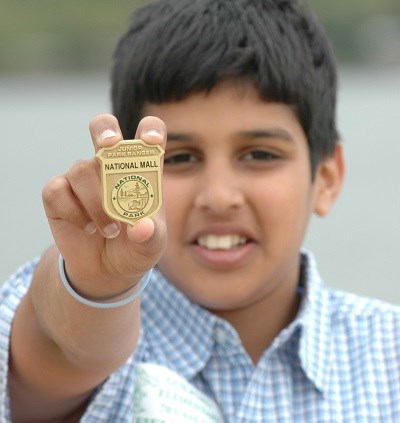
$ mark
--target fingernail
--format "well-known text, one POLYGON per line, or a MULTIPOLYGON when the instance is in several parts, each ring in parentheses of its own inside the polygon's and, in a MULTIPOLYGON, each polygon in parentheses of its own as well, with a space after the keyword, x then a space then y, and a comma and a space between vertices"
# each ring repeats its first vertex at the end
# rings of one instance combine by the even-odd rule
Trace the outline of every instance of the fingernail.
POLYGON ((95 224, 93 223, 95 222, 90 222, 85 226, 84 231, 89 234, 94 234, 92 233, 96 232, 97 228, 95 224))
POLYGON ((161 136, 161 133, 159 131, 155 130, 151 130, 144 132, 143 136, 144 135, 150 137, 154 136, 159 137, 161 136))
POLYGON ((102 232, 105 238, 109 238, 110 239, 114 238, 118 236, 120 232, 120 230, 119 226, 115 223, 112 223, 103 228, 102 232))
POLYGON ((99 139, 101 140, 114 137, 117 136, 116 132, 110 129, 106 129, 108 130, 105 130, 100 134, 99 139))

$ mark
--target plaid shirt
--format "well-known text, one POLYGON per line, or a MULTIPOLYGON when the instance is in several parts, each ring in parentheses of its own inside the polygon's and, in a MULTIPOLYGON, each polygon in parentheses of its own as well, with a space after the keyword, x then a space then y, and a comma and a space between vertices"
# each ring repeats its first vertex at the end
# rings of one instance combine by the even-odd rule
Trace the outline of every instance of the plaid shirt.
MULTIPOLYGON (((324 287, 311 254, 303 255, 303 276, 304 288, 302 304, 296 319, 279 334, 255 367, 245 351, 236 332, 230 324, 191 302, 166 281, 159 272, 153 272, 153 278, 143 295, 142 304, 143 328, 139 346, 134 355, 96 391, 81 423, 130 423, 133 419, 132 398, 135 385, 135 365, 137 361, 152 362, 165 366, 178 373, 217 402, 227 422, 304 422, 308 423, 341 422, 400 422, 400 308, 377 301, 361 298, 324 287)), ((20 300, 27 290, 36 262, 33 261, 20 269, 3 287, 0 299, 0 422, 8 422, 7 374, 8 346, 12 320, 20 300)))

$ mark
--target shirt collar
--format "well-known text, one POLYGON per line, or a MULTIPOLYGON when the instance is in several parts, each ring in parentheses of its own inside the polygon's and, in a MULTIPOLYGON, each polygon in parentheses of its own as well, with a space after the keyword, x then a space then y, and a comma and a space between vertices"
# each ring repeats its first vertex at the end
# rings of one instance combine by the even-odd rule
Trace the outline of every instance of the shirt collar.
POLYGON ((309 379, 321 393, 325 393, 329 386, 329 380, 331 361, 331 311, 330 306, 329 293, 324 286, 318 271, 314 257, 311 253, 303 253, 302 256, 305 269, 304 297, 296 320, 301 328, 298 352, 299 357, 302 368, 309 379))
POLYGON ((260 360, 259 366, 266 366, 269 355, 284 350, 294 366, 299 364, 308 380, 323 394, 327 390, 329 383, 331 348, 331 343, 329 294, 325 288, 318 272, 314 258, 311 253, 303 251, 301 255, 301 267, 298 288, 298 292, 302 297, 300 308, 295 319, 277 335, 260 360))
MULTIPOLYGON (((214 315, 197 304, 192 302, 165 279, 161 273, 155 269, 150 285, 142 295, 142 322, 145 341, 151 352, 151 358, 175 371, 190 380, 204 369, 216 346, 215 335, 222 326, 232 338, 239 337, 229 323, 214 315)), ((269 352, 284 345, 291 345, 294 359, 299 360, 304 373, 317 389, 323 393, 327 389, 329 380, 331 349, 329 298, 318 272, 312 254, 303 251, 301 275, 299 283, 303 297, 299 312, 295 320, 278 335, 268 350, 269 352)))

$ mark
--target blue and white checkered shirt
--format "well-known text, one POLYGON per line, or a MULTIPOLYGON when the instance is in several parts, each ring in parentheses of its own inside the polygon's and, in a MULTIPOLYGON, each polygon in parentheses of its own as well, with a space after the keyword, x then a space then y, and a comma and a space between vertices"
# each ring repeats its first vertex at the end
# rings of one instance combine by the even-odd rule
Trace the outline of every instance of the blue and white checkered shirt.
MULTIPOLYGON (((178 373, 217 402, 227 422, 305 422, 309 423, 340 422, 400 422, 400 308, 374 300, 365 299, 324 287, 311 254, 304 257, 304 292, 301 308, 295 320, 279 334, 255 367, 246 353, 237 334, 231 325, 191 302, 166 281, 160 273, 153 271, 153 278, 143 296, 143 330, 139 347, 133 356, 99 388, 81 421, 85 423, 129 423, 133 420, 132 398, 135 386, 135 365, 136 361, 153 362, 167 367, 178 373)), ((35 263, 31 262, 13 275, 3 288, 0 299, 0 422, 9 422, 7 383, 8 345, 12 320, 16 309, 30 282, 35 263)))

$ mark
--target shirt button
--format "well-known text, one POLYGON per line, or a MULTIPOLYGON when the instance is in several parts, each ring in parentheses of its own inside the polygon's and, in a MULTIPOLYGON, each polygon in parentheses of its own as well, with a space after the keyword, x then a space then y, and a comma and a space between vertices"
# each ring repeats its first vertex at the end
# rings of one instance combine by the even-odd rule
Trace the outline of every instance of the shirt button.
POLYGON ((220 344, 225 344, 227 340, 227 335, 224 329, 217 327, 216 326, 214 333, 215 341, 220 344))

